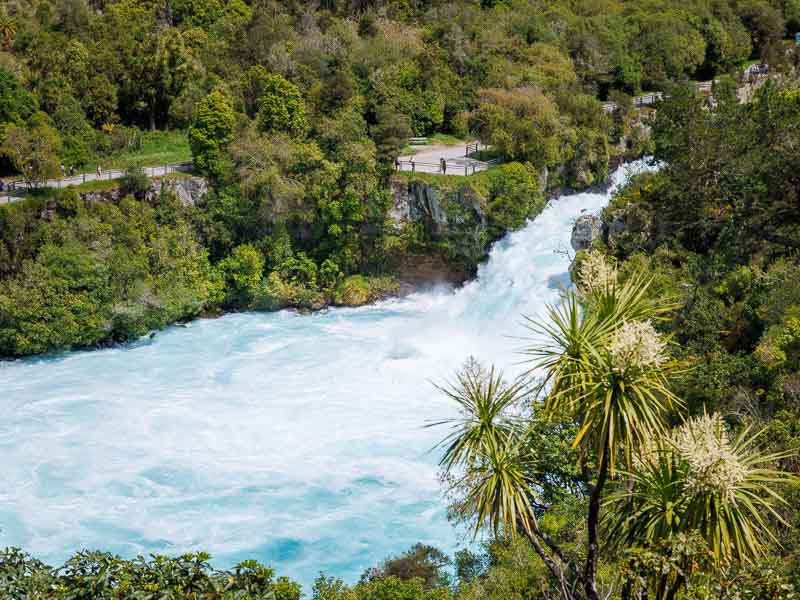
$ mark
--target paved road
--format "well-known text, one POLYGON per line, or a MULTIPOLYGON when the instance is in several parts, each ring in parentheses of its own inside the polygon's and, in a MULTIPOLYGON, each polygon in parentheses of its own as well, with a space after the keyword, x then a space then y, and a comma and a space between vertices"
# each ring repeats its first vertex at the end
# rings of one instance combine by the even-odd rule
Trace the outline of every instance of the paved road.
MULTIPOLYGON (((92 181, 118 179, 125 175, 125 170, 119 169, 104 171, 99 175, 95 172, 82 174, 64 178, 48 180, 38 187, 51 188, 62 188, 81 184, 92 181)), ((150 177, 162 176, 174 172, 190 172, 193 168, 192 163, 184 163, 142 168, 143 172, 150 177)), ((7 181, 6 192, 0 192, 0 204, 11 203, 22 199, 30 188, 23 182, 11 182, 13 186, 11 190, 7 181)))

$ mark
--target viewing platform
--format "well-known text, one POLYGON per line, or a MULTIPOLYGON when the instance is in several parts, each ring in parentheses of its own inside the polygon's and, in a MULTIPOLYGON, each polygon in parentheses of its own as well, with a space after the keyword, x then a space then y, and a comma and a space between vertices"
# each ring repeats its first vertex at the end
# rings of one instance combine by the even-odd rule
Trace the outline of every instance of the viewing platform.
POLYGON ((497 161, 483 161, 472 157, 481 149, 480 142, 474 141, 466 144, 450 145, 437 144, 431 145, 417 145, 426 143, 427 138, 411 138, 410 142, 416 151, 412 154, 406 154, 399 157, 394 164, 397 171, 459 176, 468 176, 491 168, 497 161))

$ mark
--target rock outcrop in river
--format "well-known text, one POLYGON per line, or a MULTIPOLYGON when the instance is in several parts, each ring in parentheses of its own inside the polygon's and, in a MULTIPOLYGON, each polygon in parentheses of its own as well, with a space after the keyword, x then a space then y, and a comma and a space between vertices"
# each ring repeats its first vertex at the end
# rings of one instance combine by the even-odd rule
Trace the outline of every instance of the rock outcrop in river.
POLYGON ((589 249, 594 241, 602 236, 602 222, 600 216, 589 214, 584 214, 577 218, 571 234, 571 245, 574 250, 579 251, 589 249))

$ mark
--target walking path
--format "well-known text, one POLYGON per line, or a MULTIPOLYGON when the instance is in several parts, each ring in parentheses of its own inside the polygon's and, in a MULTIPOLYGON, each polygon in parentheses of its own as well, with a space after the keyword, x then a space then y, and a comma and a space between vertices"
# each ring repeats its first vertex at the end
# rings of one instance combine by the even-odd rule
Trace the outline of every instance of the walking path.
MULTIPOLYGON (((750 66, 745 72, 745 82, 741 85, 737 87, 737 97, 741 103, 749 102, 752 97, 754 90, 766 81, 769 70, 768 65, 759 64, 750 66)), ((656 92, 654 93, 637 96, 632 99, 634 106, 638 108, 652 105, 664 98, 663 92, 656 92)), ((712 93, 712 87, 715 81, 702 81, 694 83, 696 91, 700 94, 708 96, 712 93)), ((617 103, 612 101, 603 102, 603 111, 607 114, 613 113, 618 107, 617 103)))
POLYGON ((415 153, 398 157, 396 164, 397 170, 403 171, 461 176, 471 175, 477 172, 487 170, 492 164, 472 158, 468 155, 477 150, 478 142, 472 142, 465 145, 437 145, 419 146, 415 153))
MULTIPOLYGON (((398 157, 395 165, 397 170, 414 172, 463 176, 471 175, 489 169, 494 161, 481 161, 470 157, 479 147, 479 143, 474 141, 463 145, 430 145, 418 146, 415 153, 398 157)), ((101 173, 87 173, 65 178, 48 180, 37 187, 48 188, 60 188, 83 184, 91 181, 116 179, 124 176, 125 170, 113 169, 101 173)), ((767 65, 752 65, 746 72, 748 82, 736 89, 740 102, 749 102, 755 89, 765 82, 769 69, 767 65)), ((32 188, 23 181, 5 181, 5 190, 0 192, 0 205, 18 201, 32 188)), ((190 172, 194 166, 190 163, 143 167, 144 173, 150 177, 162 176, 174 172, 190 172)), ((651 106, 665 97, 661 92, 633 97, 633 104, 637 107, 651 106)), ((695 83, 697 92, 706 95, 711 95, 713 81, 695 83)), ((603 102, 603 112, 612 113, 619 107, 614 101, 603 102)), ((411 138, 412 143, 422 141, 427 138, 411 138)))
MULTIPOLYGON (((126 169, 111 169, 100 174, 94 173, 85 173, 59 179, 50 179, 37 186, 33 187, 23 181, 17 180, 5 181, 5 190, 0 193, 0 204, 6 204, 21 200, 29 190, 43 188, 63 188, 78 185, 92 181, 117 179, 122 177, 126 174, 126 169)), ((142 171, 149 177, 155 177, 177 172, 190 172, 194 169, 192 163, 182 163, 180 164, 163 165, 151 167, 143 167, 142 171)))

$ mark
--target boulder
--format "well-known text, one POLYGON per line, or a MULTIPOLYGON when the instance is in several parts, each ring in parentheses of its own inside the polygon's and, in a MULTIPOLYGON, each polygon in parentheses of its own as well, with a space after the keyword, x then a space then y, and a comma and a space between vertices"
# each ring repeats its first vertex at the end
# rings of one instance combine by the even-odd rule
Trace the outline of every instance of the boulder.
POLYGON ((571 236, 571 244, 573 249, 577 251, 586 250, 590 248, 593 242, 601 237, 602 233, 602 222, 600 216, 589 214, 579 216, 574 225, 571 236))

